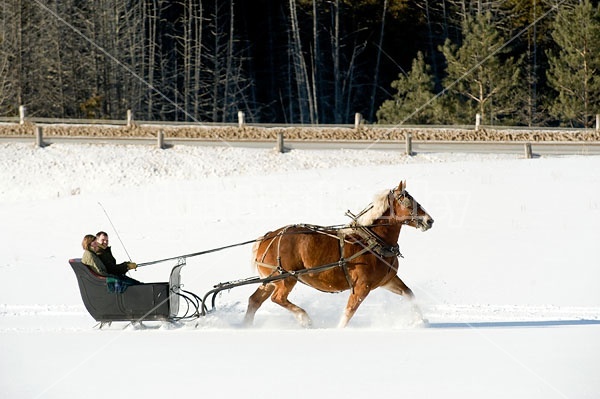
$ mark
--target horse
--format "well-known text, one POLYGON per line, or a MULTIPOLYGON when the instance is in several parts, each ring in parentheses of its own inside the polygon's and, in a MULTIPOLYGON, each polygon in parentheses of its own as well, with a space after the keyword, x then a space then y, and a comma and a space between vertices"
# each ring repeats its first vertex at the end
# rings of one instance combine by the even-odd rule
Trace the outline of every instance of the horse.
POLYGON ((302 327, 310 327, 312 322, 306 311, 288 300, 288 296, 298 281, 323 292, 351 291, 346 307, 338 326, 344 328, 370 292, 379 287, 410 299, 414 298, 413 291, 397 276, 399 251, 398 240, 401 227, 406 225, 425 231, 432 227, 434 220, 425 210, 406 190, 406 182, 402 181, 399 185, 376 196, 370 206, 356 216, 348 212, 354 221, 341 227, 325 227, 303 224, 289 225, 268 233, 258 239, 253 247, 253 263, 261 277, 267 280, 250 296, 244 320, 246 326, 252 325, 257 311, 269 296, 272 301, 290 311, 302 327))

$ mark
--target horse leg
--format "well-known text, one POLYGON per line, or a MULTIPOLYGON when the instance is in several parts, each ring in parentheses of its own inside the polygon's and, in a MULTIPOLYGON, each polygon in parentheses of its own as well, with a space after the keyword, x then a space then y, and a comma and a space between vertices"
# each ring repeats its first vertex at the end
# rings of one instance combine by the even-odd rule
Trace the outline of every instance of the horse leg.
POLYGON ((355 284, 353 292, 350 295, 343 315, 338 325, 338 328, 342 328, 346 327, 348 323, 355 313, 360 305, 364 300, 370 292, 370 288, 365 285, 355 284))
POLYGON ((272 294, 275 289, 275 285, 271 283, 260 286, 249 298, 247 311, 244 318, 244 323, 247 327, 253 324, 254 318, 256 312, 264 302, 272 294))
POLYGON ((389 291, 399 295, 405 296, 410 299, 414 299, 414 295, 411 289, 396 275, 388 282, 381 287, 389 291))
POLYGON ((293 313, 294 316, 303 327, 309 327, 312 325, 312 321, 304 309, 292 303, 288 299, 288 295, 297 283, 297 280, 292 278, 288 278, 274 283, 276 287, 271 298, 273 302, 283 307, 293 313))
MULTIPOLYGON (((412 301, 415 297, 411 289, 407 287, 405 283, 396 275, 389 282, 381 287, 393 293, 400 295, 405 296, 412 301)), ((413 302, 412 305, 412 310, 415 314, 416 318, 421 322, 426 324, 428 320, 424 319, 424 318, 421 310, 417 304, 413 302)))

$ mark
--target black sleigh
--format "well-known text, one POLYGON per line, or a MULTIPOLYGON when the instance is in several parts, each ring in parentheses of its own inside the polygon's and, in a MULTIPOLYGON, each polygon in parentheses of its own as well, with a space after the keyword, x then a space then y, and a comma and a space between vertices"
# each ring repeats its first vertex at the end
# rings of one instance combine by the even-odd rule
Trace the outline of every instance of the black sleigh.
POLYGON ((180 261, 172 270, 168 282, 144 283, 127 287, 124 292, 110 292, 107 287, 107 278, 95 273, 87 266, 82 263, 80 258, 68 260, 77 278, 81 296, 86 309, 93 318, 100 323, 100 327, 115 321, 127 321, 137 323, 144 321, 173 321, 197 317, 199 304, 195 306, 195 314, 178 317, 180 297, 187 299, 189 312, 191 302, 198 302, 198 297, 181 289, 180 280, 180 270, 185 264, 185 260, 180 261))

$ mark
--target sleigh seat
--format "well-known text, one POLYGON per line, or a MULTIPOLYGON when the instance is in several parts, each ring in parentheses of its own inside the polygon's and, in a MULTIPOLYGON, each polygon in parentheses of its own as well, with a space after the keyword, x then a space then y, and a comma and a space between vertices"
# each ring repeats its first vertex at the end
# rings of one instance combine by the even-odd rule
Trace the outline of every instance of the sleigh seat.
POLYGON ((145 283, 130 286, 123 292, 110 292, 107 286, 107 277, 96 274, 87 266, 82 263, 80 258, 68 260, 77 278, 82 300, 88 312, 96 321, 103 323, 117 321, 130 321, 134 322, 171 320, 176 317, 179 310, 179 298, 178 294, 180 287, 180 270, 185 264, 179 264, 172 268, 169 282, 145 283))

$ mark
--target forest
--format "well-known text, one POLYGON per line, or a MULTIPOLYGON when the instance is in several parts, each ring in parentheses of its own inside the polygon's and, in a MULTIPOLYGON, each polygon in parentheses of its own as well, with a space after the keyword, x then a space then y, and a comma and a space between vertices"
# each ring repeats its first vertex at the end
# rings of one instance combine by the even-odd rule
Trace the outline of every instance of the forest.
POLYGON ((585 0, 191 0, 2 0, 0 7, 0 116, 16 116, 20 105, 25 107, 29 116, 56 118, 124 119, 130 109, 138 120, 234 123, 242 110, 249 123, 338 124, 353 123, 355 113, 360 113, 366 123, 393 124, 472 124, 477 113, 484 125, 592 127, 600 110, 600 13, 599 1, 585 0))

